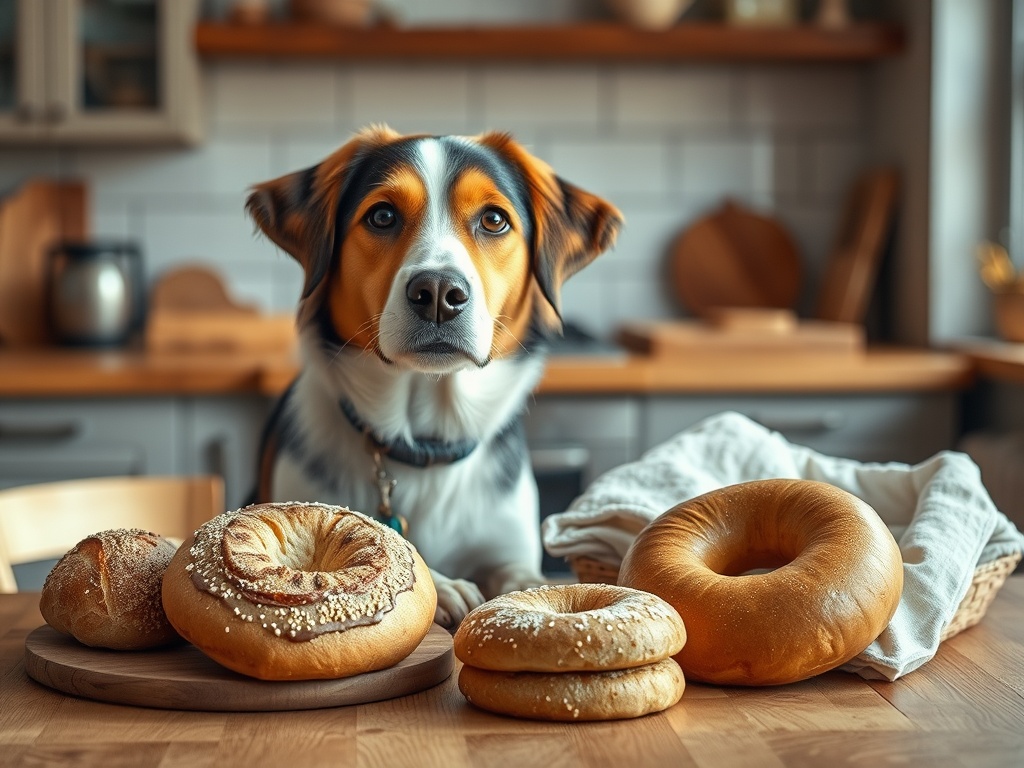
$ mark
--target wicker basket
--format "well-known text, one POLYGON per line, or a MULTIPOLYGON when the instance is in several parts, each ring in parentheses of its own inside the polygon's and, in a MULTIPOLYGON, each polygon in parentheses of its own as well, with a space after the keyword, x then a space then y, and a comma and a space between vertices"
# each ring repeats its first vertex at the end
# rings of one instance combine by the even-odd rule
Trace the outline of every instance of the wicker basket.
MULTIPOLYGON (((943 631, 940 640, 945 641, 962 631, 979 623, 999 590, 1007 578, 1014 570, 1021 558, 1021 554, 1011 554, 977 567, 972 582, 951 621, 943 631)), ((586 557, 570 558, 570 564, 579 581, 583 583, 595 583, 616 584, 618 577, 618 569, 614 566, 586 557)))

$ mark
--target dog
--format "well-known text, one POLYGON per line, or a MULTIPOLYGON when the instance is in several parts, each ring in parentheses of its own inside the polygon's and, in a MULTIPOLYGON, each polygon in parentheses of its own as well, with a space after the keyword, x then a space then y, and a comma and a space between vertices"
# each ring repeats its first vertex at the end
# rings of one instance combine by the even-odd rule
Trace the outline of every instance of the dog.
POLYGON ((278 402, 265 426, 259 454, 258 497, 261 501, 323 501, 365 511, 404 533, 430 566, 438 594, 437 623, 453 629, 471 609, 497 594, 542 584, 537 488, 530 468, 521 419, 530 394, 542 375, 546 345, 561 330, 560 291, 563 282, 613 245, 623 218, 612 204, 561 179, 506 133, 488 133, 476 137, 401 135, 384 126, 370 126, 313 167, 254 186, 245 206, 259 230, 298 261, 305 273, 297 317, 303 365, 299 375, 278 402))

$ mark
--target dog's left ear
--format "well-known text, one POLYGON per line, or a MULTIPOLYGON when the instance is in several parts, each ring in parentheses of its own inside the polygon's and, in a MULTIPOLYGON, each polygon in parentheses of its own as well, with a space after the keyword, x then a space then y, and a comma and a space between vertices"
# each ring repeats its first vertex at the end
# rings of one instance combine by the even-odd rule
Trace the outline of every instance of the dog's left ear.
POLYGON ((545 298, 561 321, 560 290, 564 281, 580 270, 613 245, 623 222, 622 214, 610 203, 563 180, 545 163, 530 154, 507 134, 493 133, 482 136, 480 142, 497 150, 519 167, 528 185, 533 214, 533 261, 534 275, 545 298))
POLYGON ((263 233, 300 263, 305 274, 302 298, 307 298, 326 275, 334 255, 338 207, 345 181, 358 157, 369 148, 390 142, 400 136, 385 126, 374 126, 361 132, 317 165, 254 186, 246 204, 246 210, 263 233))

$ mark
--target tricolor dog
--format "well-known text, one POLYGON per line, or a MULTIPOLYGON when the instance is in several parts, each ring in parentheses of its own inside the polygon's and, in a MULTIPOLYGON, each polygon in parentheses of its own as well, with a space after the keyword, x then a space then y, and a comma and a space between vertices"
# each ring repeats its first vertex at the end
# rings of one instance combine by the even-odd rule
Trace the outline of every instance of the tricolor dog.
POLYGON ((258 496, 261 501, 320 500, 367 512, 404 531, 431 568, 439 595, 436 621, 451 628, 486 597, 542 583, 537 490, 529 465, 520 416, 543 371, 545 342, 561 330, 560 289, 564 281, 612 245, 622 221, 619 212, 607 202, 564 181, 504 133, 472 137, 402 136, 382 126, 362 131, 318 165, 256 186, 246 206, 259 228, 300 263, 306 276, 297 314, 304 368, 271 414, 261 446, 258 496))

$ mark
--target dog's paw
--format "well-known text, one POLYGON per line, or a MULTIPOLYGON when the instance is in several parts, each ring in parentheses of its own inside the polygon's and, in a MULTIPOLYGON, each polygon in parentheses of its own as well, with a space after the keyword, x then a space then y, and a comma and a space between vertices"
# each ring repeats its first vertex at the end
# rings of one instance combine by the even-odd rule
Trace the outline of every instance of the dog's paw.
POLYGON ((529 589, 535 587, 550 585, 552 582, 542 577, 525 577, 514 579, 506 580, 498 587, 497 594, 504 594, 511 592, 529 589))
POLYGON ((454 631, 461 623, 469 611, 485 602, 485 598, 477 585, 470 581, 459 579, 451 579, 435 572, 431 571, 437 595, 437 607, 435 613, 434 621, 447 629, 454 631))
POLYGON ((496 596, 535 587, 547 585, 551 583, 533 568, 517 564, 509 564, 494 569, 485 580, 487 594, 496 596))

